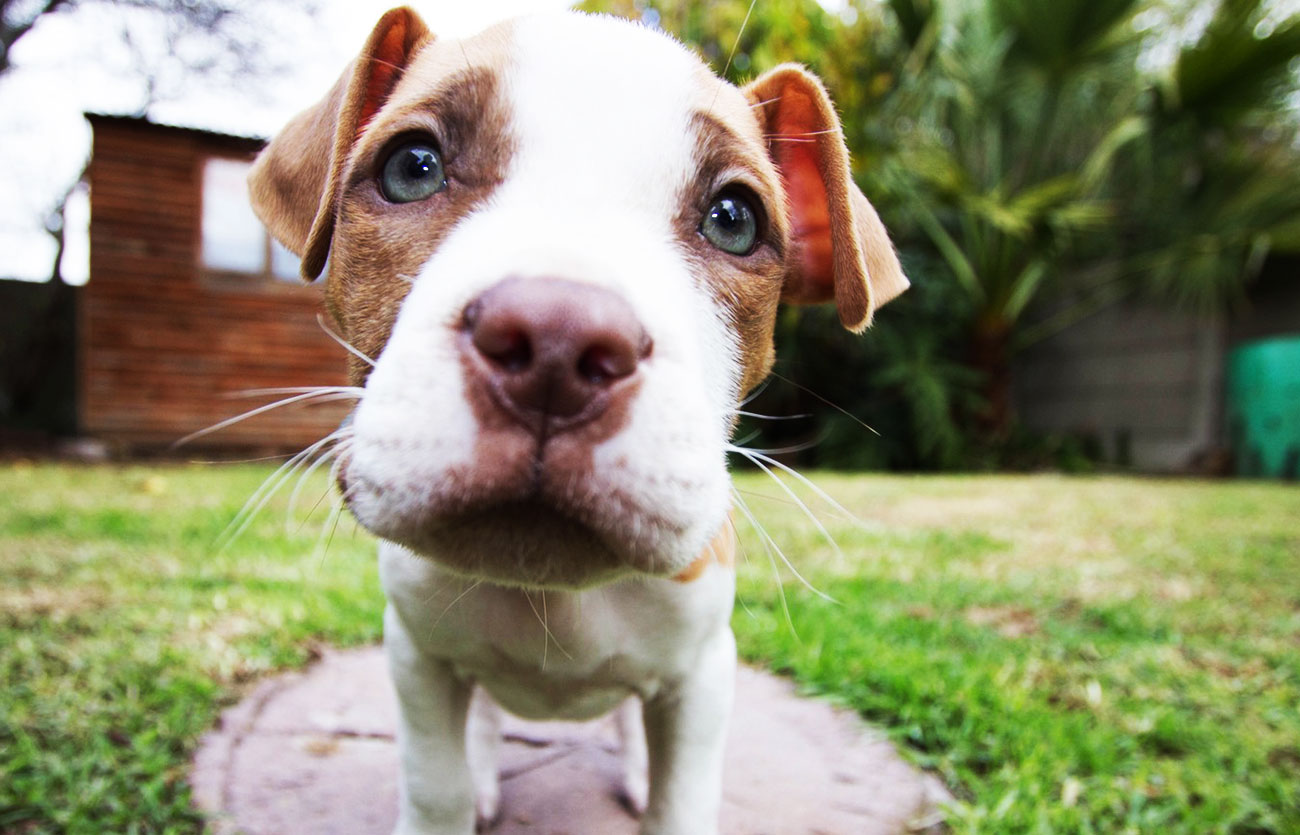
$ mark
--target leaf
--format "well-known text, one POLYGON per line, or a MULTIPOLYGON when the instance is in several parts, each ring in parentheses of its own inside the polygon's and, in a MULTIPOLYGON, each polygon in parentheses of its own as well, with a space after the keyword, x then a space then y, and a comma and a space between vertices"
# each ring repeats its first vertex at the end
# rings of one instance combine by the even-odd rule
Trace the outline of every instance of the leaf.
POLYGON ((1036 260, 1029 263, 1014 280, 1011 292, 1003 308, 1004 316, 1011 321, 1016 321, 1034 298, 1043 280, 1048 273, 1049 264, 1044 260, 1036 260))
POLYGON ((1286 77, 1291 60, 1300 54, 1300 17, 1291 17, 1269 29, 1260 0, 1223 0, 1200 40, 1180 52, 1173 70, 1172 86, 1174 109, 1192 113, 1202 120, 1226 124, 1249 110, 1272 107, 1277 101, 1276 86, 1286 77))
POLYGON ((1058 77, 1082 63, 1109 39, 1122 23, 1130 19, 1139 6, 1139 0, 1004 0, 989 0, 989 10, 995 21, 1013 36, 1014 49, 1058 77))
POLYGON ((961 285, 971 297, 982 302, 987 295, 982 287, 971 263, 955 240, 950 236, 933 212, 920 203, 913 207, 914 216, 923 229, 928 234, 961 285))
POLYGON ((1081 178, 1081 183, 1084 188, 1090 191, 1101 186, 1111 173, 1117 154, 1131 143, 1146 135, 1150 129, 1147 119, 1140 115, 1130 115, 1119 122, 1106 134, 1090 153, 1083 167, 1081 178))

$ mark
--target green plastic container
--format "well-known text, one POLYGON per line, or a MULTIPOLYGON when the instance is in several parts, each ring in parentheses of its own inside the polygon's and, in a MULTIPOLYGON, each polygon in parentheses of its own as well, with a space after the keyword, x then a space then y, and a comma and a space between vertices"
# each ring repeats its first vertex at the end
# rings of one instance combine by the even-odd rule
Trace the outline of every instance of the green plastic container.
POLYGON ((1227 417, 1238 474, 1243 476, 1294 479, 1300 478, 1300 336, 1289 336, 1246 343, 1231 351, 1228 358, 1227 401, 1227 417))

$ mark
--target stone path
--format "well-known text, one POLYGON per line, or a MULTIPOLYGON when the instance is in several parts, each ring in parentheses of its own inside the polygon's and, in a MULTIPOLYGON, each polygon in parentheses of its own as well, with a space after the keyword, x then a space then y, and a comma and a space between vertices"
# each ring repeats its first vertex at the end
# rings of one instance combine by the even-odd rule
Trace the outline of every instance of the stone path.
MULTIPOLYGON (((397 759, 393 734, 396 707, 381 650, 369 649, 331 652, 304 673, 288 673, 266 681, 223 715, 218 727, 204 738, 195 760, 192 782, 198 806, 215 815, 217 833, 349 835, 387 834, 396 819, 397 759)), ((848 714, 820 702, 797 697, 790 682, 752 669, 740 669, 728 746, 721 827, 724 835, 876 835, 925 831, 938 823, 937 805, 949 797, 940 782, 902 762, 890 744, 848 714)), ((619 769, 613 723, 536 723, 510 720, 502 753, 503 817, 493 832, 503 835, 633 835, 637 824, 616 799, 619 769)))

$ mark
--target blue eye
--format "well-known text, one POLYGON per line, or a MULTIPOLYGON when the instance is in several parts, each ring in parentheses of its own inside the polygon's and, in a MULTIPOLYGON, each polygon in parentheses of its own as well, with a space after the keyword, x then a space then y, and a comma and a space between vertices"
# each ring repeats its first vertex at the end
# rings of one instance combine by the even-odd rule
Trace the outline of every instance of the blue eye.
POLYGON ((390 154, 383 166, 380 184, 383 195, 391 203, 408 203, 423 200, 446 188, 447 183, 441 155, 432 145, 425 142, 413 142, 401 146, 390 154))
POLYGON ((754 207, 746 197, 734 192, 724 192, 715 197, 704 217, 700 227, 701 234, 712 244, 723 251, 736 255, 748 255, 754 250, 758 242, 758 216, 754 207))

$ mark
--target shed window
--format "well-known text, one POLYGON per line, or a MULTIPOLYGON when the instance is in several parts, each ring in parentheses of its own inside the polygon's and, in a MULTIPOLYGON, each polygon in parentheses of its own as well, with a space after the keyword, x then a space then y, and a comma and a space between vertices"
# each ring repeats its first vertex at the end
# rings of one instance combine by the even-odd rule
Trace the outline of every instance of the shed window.
POLYGON ((213 272, 271 278, 291 282, 299 281, 299 259, 271 237, 250 207, 246 182, 251 163, 243 160, 214 157, 206 160, 203 167, 202 192, 202 235, 201 260, 204 267, 213 272))

